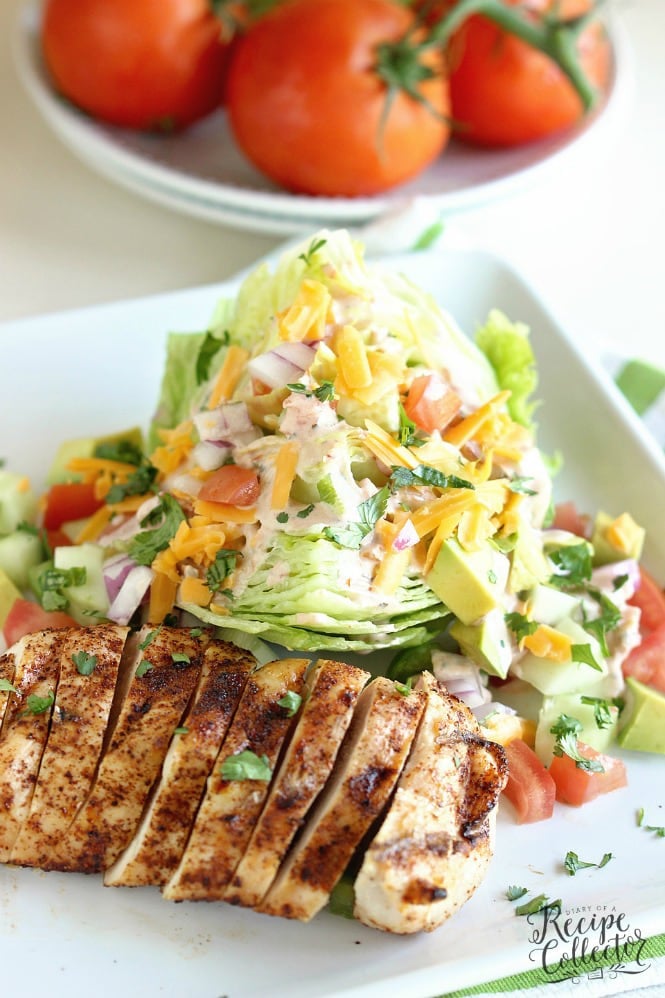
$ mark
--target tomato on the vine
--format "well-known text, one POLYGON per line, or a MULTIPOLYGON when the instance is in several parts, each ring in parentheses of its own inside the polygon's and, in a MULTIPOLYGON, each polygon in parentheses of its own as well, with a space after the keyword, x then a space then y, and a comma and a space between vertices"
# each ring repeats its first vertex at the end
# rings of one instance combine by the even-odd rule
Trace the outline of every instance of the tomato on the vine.
POLYGON ((219 105, 224 85, 227 53, 222 38, 222 27, 208 0, 78 0, 46 0, 41 35, 44 58, 57 91, 97 119, 119 126, 137 129, 171 130, 183 128, 212 111, 219 105))
POLYGON ((440 53, 433 49, 416 56, 415 78, 411 71, 407 91, 399 85, 400 59, 411 60, 411 54, 394 48, 414 26, 414 13, 394 0, 288 0, 259 20, 238 40, 229 69, 226 98, 231 125, 239 146, 258 169, 288 190, 320 195, 369 196, 410 179, 437 157, 448 139, 447 85, 443 77, 440 53))
MULTIPOLYGON (((570 81, 551 58, 482 15, 472 15, 454 34, 447 48, 452 115, 459 128, 457 135, 461 139, 484 146, 507 147, 531 142, 559 132, 579 122, 584 114, 582 101, 570 81)), ((576 45, 580 65, 589 82, 599 91, 606 91, 611 75, 611 48, 603 26, 599 21, 590 21, 580 32, 576 45)), ((587 0, 567 0, 566 6, 556 11, 560 16, 579 16, 589 4, 587 0)), ((527 7, 535 17, 554 10, 555 0, 530 0, 527 7)))

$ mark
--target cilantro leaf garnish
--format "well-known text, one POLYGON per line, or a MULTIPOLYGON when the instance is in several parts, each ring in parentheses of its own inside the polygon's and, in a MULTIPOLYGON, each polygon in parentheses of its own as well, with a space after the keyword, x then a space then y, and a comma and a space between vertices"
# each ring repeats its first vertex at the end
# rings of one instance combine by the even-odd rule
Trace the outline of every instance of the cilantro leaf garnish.
POLYGON ((583 725, 578 719, 562 712, 558 717, 554 723, 550 728, 550 732, 558 739, 571 734, 576 736, 582 729, 583 725))
POLYGON ((239 556, 239 551, 235 549, 220 548, 216 553, 215 560, 206 573, 206 582, 208 587, 213 593, 220 591, 225 580, 235 568, 237 560, 239 556))
POLYGON ((615 577, 612 582, 612 587, 615 592, 623 587, 629 579, 628 574, 622 574, 615 577))
POLYGON ((396 690, 400 695, 404 696, 408 696, 412 692, 413 676, 411 676, 404 682, 397 680, 394 681, 394 686, 396 690))
POLYGON ((596 619, 588 619, 584 612, 583 626, 585 630, 595 636, 600 644, 603 655, 610 656, 606 638, 607 632, 614 629, 620 624, 622 617, 621 611, 605 594, 588 586, 587 591, 591 597, 599 603, 600 613, 596 619))
POLYGON ((525 916, 537 913, 545 908, 561 907, 561 900, 550 901, 545 894, 540 894, 522 905, 515 907, 515 916, 525 916))
POLYGON ((53 691, 49 691, 47 695, 43 697, 36 694, 31 694, 27 697, 25 714, 38 715, 47 712, 51 707, 55 701, 55 696, 53 691))
POLYGON ((599 863, 587 862, 579 859, 578 855, 573 851, 568 851, 564 861, 564 866, 570 875, 574 876, 579 870, 587 868, 596 868, 600 869, 607 865, 614 857, 611 852, 605 853, 599 863))
POLYGON ((185 653, 178 652, 174 652, 170 655, 172 660, 175 665, 184 664, 190 664, 191 660, 190 656, 185 653))
POLYGON ((658 837, 665 838, 665 827, 645 824, 644 817, 645 819, 645 809, 641 807, 637 810, 636 818, 638 827, 644 828, 647 831, 655 833, 658 837))
POLYGON ((389 487, 385 486, 376 493, 357 507, 360 522, 354 522, 338 527, 325 527, 323 533, 325 537, 343 547, 354 549, 359 548, 362 541, 373 530, 375 525, 385 513, 390 492, 389 487))
POLYGON ((147 659, 143 659, 136 668, 135 675, 137 678, 141 678, 145 676, 145 675, 155 667, 147 659))
POLYGON ((112 505, 120 502, 129 496, 142 495, 154 489, 158 470, 148 461, 144 461, 138 466, 136 471, 130 474, 125 482, 112 484, 105 498, 106 504, 112 505))
POLYGON ((508 627, 515 635, 518 641, 534 633, 538 627, 538 623, 517 612, 512 612, 504 614, 504 619, 508 627))
POLYGON ((184 735, 188 733, 190 729, 186 726, 179 726, 174 729, 174 734, 179 735, 184 735))
POLYGON ((228 331, 225 331, 222 337, 219 337, 207 330, 198 352, 195 367, 195 374, 197 386, 208 380, 212 361, 222 346, 228 345, 230 337, 228 331))
POLYGON ((102 442, 95 447, 94 454, 96 458, 114 461, 126 464, 141 465, 143 458, 141 450, 133 441, 126 439, 122 439, 114 442, 102 442))
POLYGON ((72 654, 71 659, 79 674, 86 676, 90 676, 95 669, 98 663, 97 656, 89 654, 83 650, 72 654))
POLYGON ((265 754, 260 757, 250 750, 245 750, 241 752, 227 757, 222 763, 220 770, 220 774, 224 780, 232 781, 249 780, 254 780, 267 782, 271 779, 272 773, 268 758, 265 754))
POLYGON ((333 401, 335 397, 334 382, 327 381, 323 381, 317 388, 313 389, 308 387, 302 383, 291 383, 286 386, 290 391, 297 394, 301 394, 307 397, 316 397, 320 402, 333 401))
POLYGON ((10 681, 3 677, 0 680, 0 692, 5 692, 18 693, 18 690, 14 687, 10 681))
POLYGON ((602 666, 598 663, 594 657, 592 649, 590 644, 587 643, 583 644, 571 644, 571 660, 580 663, 589 665, 591 668, 602 672, 602 666))
POLYGON ((530 496, 534 496, 538 494, 536 490, 529 488, 526 483, 534 480, 523 476, 514 476, 508 483, 508 489, 514 493, 530 496))
POLYGON ((276 516, 276 521, 281 524, 288 522, 289 518, 289 514, 284 511, 280 511, 276 516))
POLYGON ((514 885, 510 885, 506 891, 506 898, 511 901, 517 900, 526 895, 528 891, 526 887, 514 885))
POLYGON ((448 475, 430 466, 421 464, 412 469, 401 467, 393 467, 389 482, 392 491, 402 487, 427 485, 442 489, 449 488, 467 488, 472 490, 476 487, 469 481, 454 475, 448 475))
POLYGON ((549 557, 558 571, 550 577, 550 584, 559 587, 578 586, 591 578, 592 566, 590 548, 585 542, 571 545, 566 545, 549 552, 549 557))
POLYGON ((139 565, 150 565, 158 553, 167 547, 174 536, 180 523, 186 518, 177 501, 170 494, 163 494, 156 505, 141 521, 140 526, 146 528, 133 537, 129 546, 129 554, 139 565))
POLYGON ((596 725, 600 730, 609 727, 613 722, 614 718, 611 709, 612 706, 618 706, 605 699, 581 695, 580 700, 582 704, 594 706, 594 717, 596 725))
POLYGON ((287 690, 283 697, 277 701, 278 705, 287 711, 287 716, 290 717, 294 716, 298 710, 302 702, 302 696, 294 691, 287 690))
POLYGON ((84 585, 87 579, 87 569, 82 566, 74 566, 68 569, 57 569, 51 564, 38 575, 38 588, 41 594, 40 601, 43 608, 48 611, 65 610, 69 604, 69 599, 63 591, 69 587, 84 585))
POLYGON ((314 504, 311 503, 305 507, 297 512, 296 515, 299 518, 304 519, 308 517, 314 509, 314 504))
POLYGON ((159 625, 158 627, 148 632, 145 638, 139 644, 139 649, 143 651, 153 642, 158 635, 162 628, 162 625, 159 625))
POLYGON ((307 250, 300 254, 297 259, 301 259, 308 267, 312 264, 314 255, 325 245, 327 241, 324 237, 320 239, 312 239, 307 250))
POLYGON ((416 437, 417 431, 416 425, 408 416, 401 401, 398 408, 399 422, 399 441, 401 445, 407 447, 420 446, 423 442, 416 437))
MULTIPOLYGON (((589 759, 583 756, 579 751, 576 733, 569 731, 567 733, 558 735, 553 750, 554 755, 559 756, 566 755, 574 761, 577 768, 581 769, 586 772, 603 773, 605 770, 601 762, 597 759, 589 759)), ((550 730, 555 731, 552 727, 550 730)))

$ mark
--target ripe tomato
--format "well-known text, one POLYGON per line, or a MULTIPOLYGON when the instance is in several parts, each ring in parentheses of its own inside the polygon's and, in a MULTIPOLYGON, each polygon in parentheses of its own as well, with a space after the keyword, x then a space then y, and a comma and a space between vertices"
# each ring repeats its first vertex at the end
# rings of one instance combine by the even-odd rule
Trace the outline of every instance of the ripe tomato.
POLYGON ((64 612, 58 611, 46 611, 37 604, 31 601, 23 599, 16 599, 12 605, 3 626, 3 631, 5 639, 10 646, 17 641, 24 635, 48 628, 61 628, 73 626, 78 626, 76 621, 64 612))
POLYGON ((515 809, 518 823, 528 823, 543 820, 551 817, 554 809, 555 793, 555 783, 550 774, 533 750, 522 739, 513 739, 504 748, 508 760, 509 776, 504 793, 515 809))
POLYGON ((49 531, 58 529, 64 523, 85 518, 91 515, 104 505, 104 501, 96 497, 93 483, 76 482, 72 483, 54 484, 49 490, 46 496, 46 504, 44 512, 44 527, 49 531))
POLYGON ((242 150, 262 172, 289 190, 320 195, 367 196, 406 181, 426 167, 443 149, 449 130, 444 119, 448 111, 446 82, 441 78, 440 54, 434 48, 424 57, 436 76, 416 84, 426 104, 398 91, 387 106, 387 86, 377 70, 378 46, 401 39, 414 23, 413 13, 393 0, 290 0, 263 17, 239 39, 229 67, 226 96, 231 126, 242 150))
POLYGON ((637 647, 632 650, 622 664, 622 669, 624 676, 634 676, 638 681, 654 687, 665 694, 665 619, 659 626, 645 636, 637 647))
POLYGON ((554 528, 568 531, 581 537, 590 538, 592 533, 593 526, 592 519, 587 515, 579 513, 573 501, 566 501, 556 505, 554 518, 552 524, 554 528))
POLYGON ((440 375, 434 373, 416 377, 410 386, 404 405, 405 414, 419 428, 430 434, 437 430, 442 431, 458 413, 461 406, 461 400, 440 375))
POLYGON ((182 128, 215 109, 220 102, 226 68, 226 51, 221 39, 221 25, 205 0, 47 0, 42 27, 43 55, 55 85, 64 96, 95 117, 118 126, 140 129, 182 128))
POLYGON ((655 630, 661 625, 665 624, 665 593, 660 585, 656 581, 644 568, 640 566, 640 584, 636 591, 629 601, 633 605, 639 607, 641 612, 640 627, 643 634, 647 634, 655 630))
POLYGON ((216 502, 243 507, 249 507, 257 500, 260 489, 258 477, 254 470, 231 464, 223 466, 213 473, 204 483, 199 493, 199 498, 205 501, 216 502))
POLYGON ((605 770, 599 773, 589 772, 578 767, 575 761, 566 755, 555 756, 550 766, 549 771, 556 786, 556 800, 578 807, 602 794, 627 786, 626 768, 622 761, 600 753, 578 740, 577 747, 583 758, 598 760, 605 770))
MULTIPOLYGON (((453 119, 460 124, 458 138, 486 146, 512 146, 530 142, 570 127, 581 119, 583 112, 582 103, 570 82, 550 58, 481 16, 473 16, 463 23, 452 39, 448 48, 450 90, 453 119)), ((608 40, 600 22, 590 22, 578 38, 578 53, 585 74, 592 84, 602 91, 607 87, 611 71, 611 54, 608 40)), ((552 8, 553 0, 533 0, 529 5, 536 13, 552 8)), ((584 4, 578 0, 568 4, 566 15, 578 13, 584 4)))

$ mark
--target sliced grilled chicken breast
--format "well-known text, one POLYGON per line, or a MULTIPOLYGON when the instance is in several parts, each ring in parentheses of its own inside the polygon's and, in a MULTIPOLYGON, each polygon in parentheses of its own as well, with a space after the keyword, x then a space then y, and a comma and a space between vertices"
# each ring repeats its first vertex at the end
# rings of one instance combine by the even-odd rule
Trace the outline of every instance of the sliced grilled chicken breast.
POLYGON ((117 720, 90 794, 62 839, 51 868, 87 872, 99 872, 108 868, 128 844, 135 832, 152 786, 158 776, 174 731, 179 724, 197 683, 206 638, 194 637, 189 629, 144 627, 139 633, 137 658, 131 663, 132 673, 125 699, 119 707, 117 720))
POLYGON ((372 681, 362 693, 351 725, 328 783, 309 815, 301 836, 282 865, 272 886, 257 910, 270 914, 308 921, 325 905, 333 888, 343 873, 361 840, 382 810, 394 788, 415 734, 426 703, 424 692, 399 693, 391 680, 381 677, 372 681))
POLYGON ((0 741, 0 862, 8 862, 18 833, 29 812, 43 751, 46 744, 59 673, 60 651, 64 638, 63 631, 49 630, 22 637, 13 647, 15 666, 13 685, 17 692, 11 694, 7 703, 0 741))
POLYGON ((93 628, 72 628, 66 632, 60 651, 60 674, 50 727, 28 816, 15 841, 10 857, 11 863, 48 869, 54 850, 89 792, 98 762, 107 725, 128 628, 109 624, 93 628))
POLYGON ((301 697, 308 659, 288 659, 266 664, 249 678, 231 726, 207 783, 207 789, 180 864, 162 891, 168 900, 221 900, 238 862, 243 854, 268 792, 269 781, 283 744, 293 724, 289 708, 278 703, 290 692, 301 697), (257 780, 244 767, 252 760, 264 762, 257 780), (246 756, 236 759, 234 763, 239 770, 234 778, 228 778, 228 762, 246 752, 251 753, 251 760, 246 756))
POLYGON ((257 667, 253 656, 225 642, 211 641, 205 651, 200 679, 192 705, 183 719, 181 731, 174 735, 163 765, 161 777, 136 834, 127 847, 105 874, 104 883, 108 886, 136 886, 165 883, 174 872, 181 858, 207 779, 231 722, 249 675, 257 667))
POLYGON ((507 779, 507 766, 502 747, 483 739, 478 724, 466 706, 446 692, 431 675, 425 674, 416 686, 427 698, 426 710, 393 799, 378 832, 367 849, 355 884, 355 917, 366 925, 396 933, 431 931, 455 912, 471 895, 483 879, 491 858, 498 797, 507 779))
POLYGON ((350 721, 359 695, 370 674, 352 666, 321 659, 309 672, 303 709, 272 785, 264 808, 255 827, 246 850, 224 895, 224 900, 253 908, 263 899, 275 876, 286 852, 312 803, 325 784, 350 721))
POLYGON ((1 732, 5 713, 11 692, 15 673, 16 658, 15 657, 15 645, 0 655, 0 732, 1 732))

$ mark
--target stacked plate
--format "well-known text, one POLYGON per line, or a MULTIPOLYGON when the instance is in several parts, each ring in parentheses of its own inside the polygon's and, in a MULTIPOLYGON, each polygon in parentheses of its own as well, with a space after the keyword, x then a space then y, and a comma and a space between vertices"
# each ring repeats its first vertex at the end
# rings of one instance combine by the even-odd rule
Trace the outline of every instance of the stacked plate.
POLYGON ((15 39, 15 54, 21 80, 47 122, 67 146, 93 169, 138 194, 176 210, 232 227, 274 234, 293 234, 331 225, 349 227, 362 225, 423 196, 446 215, 501 196, 557 168, 561 159, 587 149, 590 140, 600 136, 615 116, 622 97, 625 55, 618 32, 613 32, 615 68, 611 90, 602 108, 581 127, 556 138, 516 149, 496 151, 480 150, 452 141, 442 158, 412 182, 381 196, 354 198, 313 197, 284 193, 259 174, 246 160, 233 141, 223 109, 181 134, 166 136, 132 132, 99 124, 59 98, 52 88, 41 58, 39 39, 40 5, 33 0, 22 8, 15 39))

